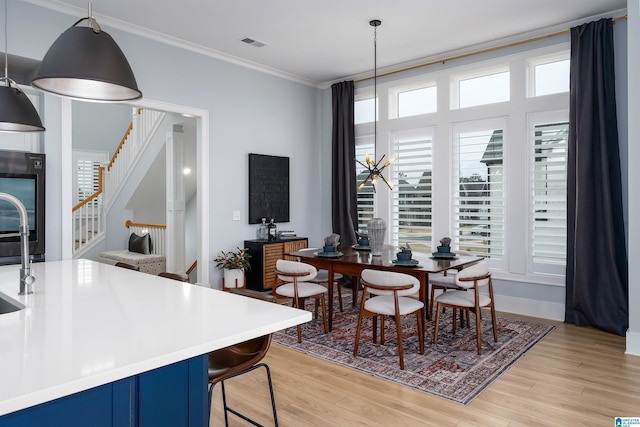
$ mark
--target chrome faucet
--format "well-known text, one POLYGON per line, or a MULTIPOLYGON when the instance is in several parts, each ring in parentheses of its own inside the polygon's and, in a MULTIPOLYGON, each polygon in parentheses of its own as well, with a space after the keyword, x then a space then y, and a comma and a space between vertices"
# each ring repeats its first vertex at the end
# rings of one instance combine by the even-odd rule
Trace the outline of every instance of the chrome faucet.
POLYGON ((21 201, 12 195, 5 193, 0 193, 0 200, 4 200, 14 205, 18 211, 20 219, 19 233, 7 234, 1 237, 12 237, 19 236, 21 244, 21 258, 20 281, 19 294, 21 295, 33 293, 33 287, 32 286, 35 281, 35 277, 31 273, 31 265, 29 259, 29 230, 27 212, 21 201))

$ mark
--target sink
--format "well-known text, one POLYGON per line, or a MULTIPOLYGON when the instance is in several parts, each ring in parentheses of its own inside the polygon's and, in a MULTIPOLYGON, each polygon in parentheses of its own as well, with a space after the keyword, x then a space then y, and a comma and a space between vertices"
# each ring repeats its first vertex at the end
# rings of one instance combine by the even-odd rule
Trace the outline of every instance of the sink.
POLYGON ((26 307, 19 302, 14 300, 11 298, 0 292, 0 315, 9 313, 21 310, 26 307))

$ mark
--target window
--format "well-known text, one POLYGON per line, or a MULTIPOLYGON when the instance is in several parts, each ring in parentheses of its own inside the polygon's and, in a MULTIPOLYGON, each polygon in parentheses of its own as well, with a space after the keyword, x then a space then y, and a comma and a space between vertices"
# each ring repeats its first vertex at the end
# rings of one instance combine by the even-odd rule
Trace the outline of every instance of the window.
POLYGON ((530 260, 533 272, 548 273, 562 273, 565 265, 566 255, 566 196, 568 121, 567 123, 568 112, 556 114, 532 114, 530 127, 531 155, 531 178, 532 196, 530 200, 530 260), (555 118, 559 121, 551 121, 555 118))
POLYGON ((74 193, 74 204, 81 202, 90 196, 98 190, 99 180, 99 167, 108 161, 108 155, 104 152, 95 152, 74 150, 73 155, 73 161, 75 165, 76 172, 73 177, 74 193))
MULTIPOLYGON (((457 66, 454 62, 424 69, 422 76, 413 69, 404 79, 400 74, 377 85, 381 110, 375 127, 372 121, 355 124, 357 155, 363 162, 365 149, 374 159, 398 157, 383 175, 394 183, 393 190, 377 184, 375 196, 370 184, 358 192, 359 228, 365 231, 367 222, 374 214, 387 222, 387 243, 394 245, 409 243, 416 252, 430 254, 442 237, 451 237, 454 250, 462 248, 485 258, 496 278, 564 286, 566 239, 566 174, 569 95, 568 90, 569 48, 568 42, 457 66), (378 138, 372 136, 377 126, 378 138)), ((368 98, 373 110, 371 85, 356 86, 357 101, 368 98)), ((360 167, 357 178, 359 184, 365 177, 360 167)))
MULTIPOLYGON (((375 115, 375 109, 374 98, 372 97, 366 99, 356 100, 354 104, 354 123, 357 124, 373 122, 375 115)), ((377 103, 377 97, 376 100, 377 103)))
POLYGON ((393 180, 395 188, 392 194, 392 216, 393 224, 391 228, 392 240, 396 245, 409 243, 413 249, 422 252, 431 252, 432 216, 432 153, 433 129, 421 129, 421 130, 397 132, 392 136, 394 154, 397 158, 393 168, 393 180))
POLYGON ((570 66, 569 53, 562 53, 564 54, 536 58, 529 61, 529 75, 532 76, 530 84, 530 94, 535 97, 565 92, 569 92, 570 66))
POLYGON ((457 108, 463 108, 491 104, 501 102, 509 101, 510 97, 510 74, 508 70, 504 71, 492 70, 480 75, 463 75, 454 77, 455 87, 454 94, 456 94, 457 108))
POLYGON ((413 116, 423 114, 432 113, 437 111, 437 90, 436 86, 407 90, 404 90, 397 92, 397 117, 399 118, 413 116))
POLYGON ((503 156, 504 134, 505 123, 482 123, 469 126, 459 125, 454 127, 455 154, 453 167, 455 188, 454 199, 454 229, 456 233, 454 241, 459 249, 466 250, 495 261, 502 261, 504 250, 504 221, 505 217, 503 193, 504 173, 503 156))
MULTIPOLYGON (((359 186, 368 176, 367 168, 356 162, 356 175, 357 197, 358 225, 358 231, 367 232, 367 222, 374 217, 374 189, 370 179, 361 189, 359 186)), ((356 160, 366 165, 366 154, 375 159, 375 151, 373 135, 356 138, 356 160)))

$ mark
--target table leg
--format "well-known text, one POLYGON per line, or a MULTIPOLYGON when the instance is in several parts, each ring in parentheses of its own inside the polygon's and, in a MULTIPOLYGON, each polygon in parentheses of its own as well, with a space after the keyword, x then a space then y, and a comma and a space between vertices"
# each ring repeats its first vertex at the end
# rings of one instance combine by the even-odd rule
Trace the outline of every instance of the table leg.
POLYGON ((431 320, 430 316, 429 303, 430 305, 429 296, 429 272, 424 272, 420 277, 420 288, 419 299, 424 303, 423 310, 425 311, 423 314, 423 319, 431 320))
POLYGON ((328 277, 328 300, 329 298, 328 305, 328 314, 327 312, 328 320, 328 331, 331 332, 332 330, 333 311, 334 277, 332 263, 329 263, 329 266, 327 267, 328 277))
POLYGON ((351 280, 352 298, 352 307, 356 307, 358 296, 358 292, 360 276, 359 275, 357 276, 351 276, 351 280))

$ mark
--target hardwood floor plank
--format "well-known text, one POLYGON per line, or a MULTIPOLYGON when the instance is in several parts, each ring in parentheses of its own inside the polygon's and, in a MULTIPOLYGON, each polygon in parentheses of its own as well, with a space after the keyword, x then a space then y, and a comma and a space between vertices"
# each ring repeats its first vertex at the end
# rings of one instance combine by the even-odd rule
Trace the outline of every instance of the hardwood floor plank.
MULTIPOLYGON (((459 426, 525 426, 576 425, 595 426, 612 425, 615 416, 640 416, 640 357, 624 354, 625 344, 624 338, 590 328, 554 323, 556 328, 468 405, 464 406, 273 344, 265 360, 272 369, 280 426, 459 426)), ((234 379, 233 389, 229 384, 228 393, 242 408, 254 413, 261 422, 271 425, 270 408, 265 378, 251 374, 234 379)), ((211 426, 224 425, 220 401, 214 400, 211 426)), ((247 424, 231 417, 230 426, 243 426, 247 424)))

